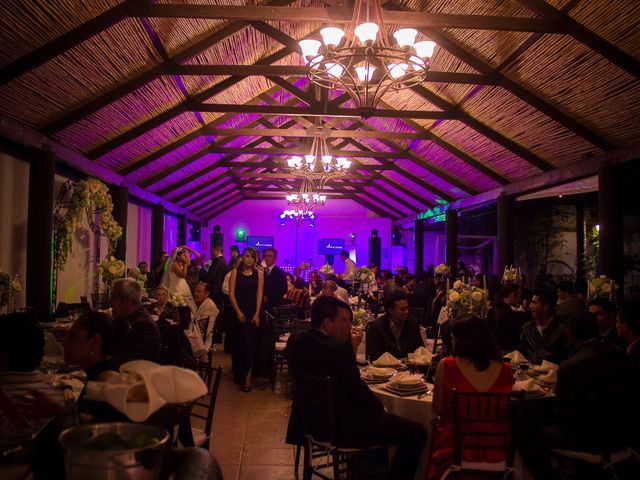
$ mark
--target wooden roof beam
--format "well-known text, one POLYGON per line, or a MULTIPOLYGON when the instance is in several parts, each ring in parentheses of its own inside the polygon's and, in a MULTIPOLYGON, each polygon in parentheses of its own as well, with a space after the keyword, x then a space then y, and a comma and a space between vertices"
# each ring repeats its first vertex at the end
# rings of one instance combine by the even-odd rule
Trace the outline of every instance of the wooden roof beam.
MULTIPOLYGON (((280 128, 226 128, 204 127, 204 132, 217 136, 262 136, 285 137, 299 137, 314 138, 317 134, 318 129, 314 127, 306 129, 280 128)), ((337 138, 341 137, 358 138, 383 138, 391 140, 394 139, 417 139, 430 140, 431 134, 425 131, 415 133, 372 130, 346 130, 331 129, 324 130, 325 138, 337 138)))
POLYGON ((379 207, 369 201, 364 199, 356 194, 352 194, 344 198, 350 199, 360 204, 360 205, 384 218, 388 218, 395 219, 400 218, 403 216, 396 213, 391 214, 387 211, 383 210, 384 207, 379 207))

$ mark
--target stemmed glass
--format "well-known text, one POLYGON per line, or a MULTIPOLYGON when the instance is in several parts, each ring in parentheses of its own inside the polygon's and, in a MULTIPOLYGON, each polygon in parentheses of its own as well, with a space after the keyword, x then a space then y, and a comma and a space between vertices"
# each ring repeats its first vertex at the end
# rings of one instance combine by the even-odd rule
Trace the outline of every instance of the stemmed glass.
POLYGON ((58 356, 44 355, 40 368, 42 369, 44 374, 47 382, 53 385, 56 380, 56 374, 64 364, 64 357, 58 356))

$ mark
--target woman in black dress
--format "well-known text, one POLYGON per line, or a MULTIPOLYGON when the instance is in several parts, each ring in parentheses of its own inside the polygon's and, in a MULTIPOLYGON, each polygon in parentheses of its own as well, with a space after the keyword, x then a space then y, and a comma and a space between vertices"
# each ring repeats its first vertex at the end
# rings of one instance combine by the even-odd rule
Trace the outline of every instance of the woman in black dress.
POLYGON ((240 265, 232 271, 229 283, 229 294, 231 305, 236 315, 236 321, 233 338, 232 369, 235 382, 242 385, 243 391, 247 392, 251 391, 252 377, 252 372, 256 357, 260 322, 260 313, 262 304, 264 280, 263 271, 258 269, 258 251, 252 247, 245 247, 240 265))

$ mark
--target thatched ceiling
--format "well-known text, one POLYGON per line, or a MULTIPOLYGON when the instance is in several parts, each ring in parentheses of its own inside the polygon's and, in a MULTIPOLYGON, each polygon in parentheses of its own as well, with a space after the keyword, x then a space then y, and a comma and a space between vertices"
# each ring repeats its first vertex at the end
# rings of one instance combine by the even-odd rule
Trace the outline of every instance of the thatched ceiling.
POLYGON ((436 203, 436 199, 458 200, 568 165, 586 157, 634 144, 640 137, 640 2, 624 0, 383 0, 388 27, 413 26, 437 44, 427 82, 410 90, 387 94, 376 115, 365 120, 356 116, 348 96, 332 91, 323 105, 305 76, 296 41, 314 35, 331 19, 349 19, 348 2, 341 0, 162 0, 158 1, 74 0, 5 0, 0 7, 0 114, 23 123, 141 187, 207 219, 245 198, 283 198, 283 192, 295 191, 300 183, 286 169, 284 155, 309 150, 309 129, 319 115, 335 129, 331 139, 332 149, 347 152, 355 160, 350 174, 329 184, 329 197, 351 198, 384 217, 407 217, 436 203))

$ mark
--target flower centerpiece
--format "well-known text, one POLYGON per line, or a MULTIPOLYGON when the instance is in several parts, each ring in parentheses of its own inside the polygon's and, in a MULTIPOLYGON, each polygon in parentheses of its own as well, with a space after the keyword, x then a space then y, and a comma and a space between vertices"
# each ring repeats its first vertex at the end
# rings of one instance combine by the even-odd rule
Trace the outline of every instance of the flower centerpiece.
POLYGON ((439 275, 448 276, 450 271, 449 267, 445 264, 440 264, 436 267, 435 272, 435 273, 439 275))
POLYGON ((169 293, 168 300, 169 304, 170 303, 176 307, 185 307, 187 306, 186 301, 186 299, 184 295, 176 292, 177 293, 169 293))
POLYGON ((353 309, 353 326, 365 326, 368 321, 369 321, 371 317, 369 312, 364 309, 360 308, 353 309))
POLYGON ((310 263, 306 262, 301 262, 298 267, 300 271, 307 270, 311 267, 310 263))
POLYGON ((601 275, 589 281, 588 296, 590 298, 603 298, 612 301, 614 300, 615 292, 619 287, 614 280, 609 278, 605 275, 601 275))
POLYGON ((108 256, 98 265, 97 269, 98 273, 102 278, 108 292, 111 283, 116 279, 123 278, 126 272, 126 266, 124 262, 112 256, 108 256))
POLYGON ((482 318, 485 318, 487 314, 487 291, 481 288, 470 285, 458 279, 449 290, 447 294, 447 304, 450 318, 454 318, 469 314, 482 318))
POLYGON ((324 276, 332 274, 334 274, 334 270, 330 264, 326 263, 319 269, 319 270, 322 275, 324 276))
POLYGON ((520 268, 512 265, 508 267, 506 265, 502 277, 502 284, 515 284, 519 283, 522 279, 520 268))
POLYGON ((373 292, 377 291, 377 285, 374 273, 367 267, 360 267, 355 271, 354 278, 359 281, 359 296, 363 297, 370 296, 373 292))

